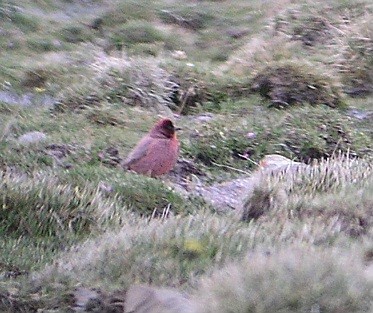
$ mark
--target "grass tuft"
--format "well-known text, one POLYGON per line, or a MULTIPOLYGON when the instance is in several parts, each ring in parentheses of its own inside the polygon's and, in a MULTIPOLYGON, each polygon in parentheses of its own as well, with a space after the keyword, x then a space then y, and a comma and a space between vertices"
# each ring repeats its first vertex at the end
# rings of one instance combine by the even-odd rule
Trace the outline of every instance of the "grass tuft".
POLYGON ((229 265, 223 269, 215 272, 211 278, 205 279, 195 298, 198 304, 197 312, 211 312, 222 313, 235 312, 239 313, 250 312, 311 312, 316 311, 329 313, 336 312, 368 312, 370 307, 370 295, 372 291, 372 287, 363 275, 363 269, 361 261, 352 263, 349 257, 315 249, 310 250, 298 248, 294 248, 266 254, 259 251, 250 254, 244 261, 229 265))
POLYGON ((334 227, 338 227, 340 231, 352 237, 357 237, 367 235, 372 231, 371 227, 373 220, 373 216, 368 208, 372 206, 372 197, 368 194, 372 186, 373 169, 368 160, 360 159, 350 159, 345 156, 339 156, 307 166, 292 165, 284 166, 269 173, 263 174, 260 181, 244 205, 242 213, 242 219, 247 221, 261 217, 278 219, 289 218, 302 221, 310 219, 323 223, 334 223, 334 227))
POLYGON ((339 86, 329 77, 316 74, 314 70, 299 64, 293 65, 284 65, 270 66, 266 68, 253 79, 253 89, 271 101, 271 106, 279 108, 287 107, 294 104, 309 104, 313 105, 324 104, 334 108, 344 106, 339 86))
POLYGON ((88 171, 79 171, 67 172, 62 180, 70 183, 64 183, 47 175, 37 174, 33 177, 20 176, 11 174, 5 174, 1 182, 0 194, 1 216, 0 229, 1 233, 22 236, 47 237, 62 237, 67 234, 86 234, 92 231, 102 229, 106 224, 120 225, 123 218, 129 210, 143 216, 167 216, 171 214, 185 214, 193 210, 182 197, 161 182, 153 179, 131 174, 115 174, 115 170, 108 170, 111 174, 111 180, 107 179, 100 173, 95 174, 88 171), (92 183, 87 183, 88 177, 92 183), (92 182, 96 177, 96 183, 92 182))

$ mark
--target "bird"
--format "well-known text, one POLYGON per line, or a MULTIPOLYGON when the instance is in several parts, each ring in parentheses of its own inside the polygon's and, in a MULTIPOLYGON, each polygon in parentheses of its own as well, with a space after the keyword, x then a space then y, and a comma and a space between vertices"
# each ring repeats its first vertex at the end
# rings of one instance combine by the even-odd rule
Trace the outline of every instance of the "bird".
POLYGON ((138 143, 129 154, 125 160, 121 164, 122 168, 136 172, 136 173, 152 177, 157 177, 167 173, 173 169, 177 161, 179 154, 179 147, 180 145, 176 135, 176 131, 181 129, 174 126, 173 122, 169 118, 165 118, 158 121, 148 133, 138 143))

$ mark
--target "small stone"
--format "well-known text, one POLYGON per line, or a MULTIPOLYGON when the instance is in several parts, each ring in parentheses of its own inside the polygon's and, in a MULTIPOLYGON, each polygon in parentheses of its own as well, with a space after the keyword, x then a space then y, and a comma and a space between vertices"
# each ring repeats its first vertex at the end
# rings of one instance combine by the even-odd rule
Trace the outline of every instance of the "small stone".
POLYGON ((34 132, 29 132, 22 135, 18 138, 18 142, 21 144, 25 145, 38 143, 46 140, 47 138, 46 134, 42 132, 36 131, 32 131, 34 132))
POLYGON ((214 118, 214 115, 210 113, 206 113, 202 114, 195 116, 195 120, 199 122, 206 123, 210 121, 214 118))
POLYGON ((83 288, 84 287, 80 287, 76 289, 73 294, 75 299, 75 305, 78 307, 82 307, 84 308, 90 300, 95 299, 97 299, 99 296, 97 292, 91 289, 83 288))
POLYGON ((187 59, 187 55, 185 51, 180 50, 176 50, 172 52, 171 55, 174 59, 178 60, 182 60, 187 59))

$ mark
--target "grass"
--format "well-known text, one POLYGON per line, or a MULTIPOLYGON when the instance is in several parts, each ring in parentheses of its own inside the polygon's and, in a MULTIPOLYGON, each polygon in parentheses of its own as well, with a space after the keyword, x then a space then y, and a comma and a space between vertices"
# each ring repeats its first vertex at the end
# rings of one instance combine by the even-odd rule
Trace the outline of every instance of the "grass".
POLYGON ((363 156, 370 153, 372 145, 368 136, 356 130, 350 119, 345 117, 343 113, 326 107, 315 107, 307 106, 302 108, 298 107, 285 112, 271 109, 256 110, 251 104, 246 102, 246 110, 250 115, 250 119, 238 117, 239 113, 227 118, 225 116, 210 123, 197 128, 198 134, 185 148, 187 153, 206 165, 211 166, 215 163, 223 164, 248 169, 253 167, 253 162, 248 162, 248 158, 257 163, 264 155, 277 153, 299 161, 310 162, 315 159, 330 157, 337 152, 348 153, 353 156, 363 156), (254 138, 248 137, 249 132, 253 134, 254 138))
POLYGON ((150 23, 143 21, 132 21, 134 22, 129 22, 123 25, 123 28, 117 30, 116 34, 113 34, 112 41, 115 46, 120 50, 124 47, 128 48, 138 43, 151 43, 159 41, 164 41, 164 39, 160 31, 159 31, 150 23))
POLYGON ((297 64, 280 64, 276 65, 271 65, 258 74, 253 80, 253 88, 258 91, 261 95, 271 100, 271 106, 282 108, 295 104, 302 104, 307 103, 313 105, 323 104, 332 107, 338 107, 340 108, 344 106, 343 101, 339 87, 331 78, 325 75, 319 75, 305 65, 297 64))
POLYGON ((368 1, 245 1, 205 1, 200 3, 164 1, 106 1, 77 2, 52 0, 31 1, 0 1, 0 87, 0 312, 73 311, 73 294, 77 287, 93 289, 105 298, 102 304, 98 298, 91 310, 113 312, 99 305, 117 302, 116 295, 139 283, 175 288, 188 294, 195 305, 194 312, 370 312, 372 284, 369 274, 372 258, 372 187, 371 58, 371 26, 372 7, 368 1), (180 154, 206 173, 202 177, 196 172, 154 179, 123 171, 117 166, 137 142, 161 116, 172 118, 182 130, 177 134, 181 144, 180 154), (244 178, 248 175, 258 175, 258 180, 239 211, 220 212, 183 186, 193 190, 232 178, 244 178), (266 154, 279 154, 307 164, 296 169, 282 169, 269 175, 257 173, 256 165, 266 154), (23 145, 17 138, 32 131, 44 132, 46 140, 23 145), (15 104, 23 98, 27 106, 15 104), (41 105, 47 97, 49 105, 41 105))
POLYGON ((339 227, 341 231, 352 237, 359 236, 370 232, 370 226, 372 222, 372 217, 368 209, 371 205, 372 197, 368 194, 372 184, 372 169, 369 160, 350 159, 344 155, 327 160, 301 167, 285 168, 268 176, 264 175, 244 204, 242 215, 242 219, 248 221, 262 217, 279 218, 283 216, 304 220, 322 216, 324 220, 319 223, 329 223, 334 219, 335 225, 339 227), (355 198, 358 193, 359 198, 355 198))
POLYGON ((354 266, 346 270, 352 260, 347 256, 323 251, 319 249, 310 250, 302 248, 288 250, 288 249, 266 253, 259 251, 253 253, 241 262, 234 263, 217 272, 210 278, 205 280, 196 298, 198 305, 197 312, 266 312, 270 311, 279 312, 295 312, 319 310, 323 312, 368 312, 370 305, 370 297, 371 287, 364 278, 361 260, 359 266, 353 261, 354 266))

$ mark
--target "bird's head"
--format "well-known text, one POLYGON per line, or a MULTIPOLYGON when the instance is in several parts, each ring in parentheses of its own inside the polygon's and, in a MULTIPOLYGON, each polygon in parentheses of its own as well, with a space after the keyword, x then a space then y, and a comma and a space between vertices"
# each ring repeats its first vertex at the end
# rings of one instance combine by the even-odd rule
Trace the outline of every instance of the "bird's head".
POLYGON ((176 127, 175 127, 173 123, 170 119, 161 119, 161 120, 157 122, 151 131, 151 136, 154 137, 158 137, 156 138, 162 137, 171 138, 175 136, 175 132, 181 129, 176 127))

